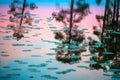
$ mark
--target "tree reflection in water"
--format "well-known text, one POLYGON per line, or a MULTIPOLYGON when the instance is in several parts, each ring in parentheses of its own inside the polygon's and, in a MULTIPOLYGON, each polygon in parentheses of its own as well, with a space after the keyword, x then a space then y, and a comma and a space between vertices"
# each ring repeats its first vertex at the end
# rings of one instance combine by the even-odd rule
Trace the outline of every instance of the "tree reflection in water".
MULTIPOLYGON (((119 33, 118 31, 118 33, 111 29, 114 29, 113 26, 114 25, 116 24, 111 21, 107 21, 108 23, 108 24, 103 24, 103 26, 108 27, 110 28, 106 29, 108 28, 103 29, 107 32, 104 32, 104 37, 103 34, 102 27, 101 22, 102 24, 101 19, 103 22, 104 23, 103 16, 97 15, 96 14, 96 18, 99 23, 99 28, 100 26, 101 30, 98 30, 96 26, 93 27, 93 33, 100 39, 98 40, 104 39, 104 45, 102 41, 97 41, 93 39, 90 37, 88 38, 89 42, 89 48, 90 54, 86 56, 88 56, 90 57, 90 61, 86 61, 84 62, 89 63, 89 67, 85 67, 88 69, 98 70, 102 69, 102 70, 107 73, 102 75, 109 76, 111 76, 113 80, 114 79, 118 79, 120 74, 120 47, 118 42, 118 44, 114 44, 113 42, 114 40, 112 37, 114 36, 115 39, 115 35, 118 40, 115 41, 119 41, 118 36, 119 33), (114 45, 118 45, 117 46, 115 51, 115 46, 112 46, 112 42, 114 45), (109 35, 111 36, 106 36, 109 35), (114 74, 111 74, 112 73, 114 74)), ((76 25, 76 22, 74 22, 74 18, 76 17, 73 17, 73 24, 71 34, 71 42, 69 45, 69 32, 70 26, 69 28, 67 27, 64 28, 64 30, 57 32, 55 32, 55 39, 62 41, 60 42, 62 43, 58 46, 56 47, 59 48, 55 51, 57 52, 56 59, 65 63, 75 63, 82 59, 80 58, 82 52, 86 51, 87 44, 86 46, 83 42, 86 40, 83 33, 85 31, 81 29, 78 29, 79 26, 76 25), (83 48, 80 47, 82 46, 83 48), (74 45, 74 49, 73 47, 74 45)), ((53 13, 54 18, 55 16, 56 21, 62 22, 66 25, 65 26, 67 25, 66 17, 66 14, 70 12, 70 11, 61 9, 58 13, 53 13)), ((80 18, 79 16, 79 20, 80 19, 77 23, 81 21, 85 16, 85 15, 80 18)), ((68 18, 67 18, 68 21, 70 19, 68 18)), ((85 66, 81 66, 79 67, 83 67, 85 66)), ((120 26, 120 24, 117 25, 120 26)), ((74 14, 74 9, 73 12, 74 14)), ((80 16, 81 16, 82 15, 78 15, 80 16)), ((104 16, 106 16, 105 14, 104 16)), ((110 20, 112 20, 111 18, 110 20)), ((119 30, 119 28, 117 29, 119 30)), ((106 20, 105 22, 106 23, 106 20)))
POLYGON ((106 0, 106 6, 107 6, 105 10, 105 12, 110 12, 111 10, 111 13, 108 13, 104 14, 104 18, 103 16, 98 16, 97 14, 96 18, 100 24, 100 20, 103 20, 103 26, 102 31, 97 29, 96 27, 93 28, 94 32, 93 32, 101 41, 99 42, 94 40, 90 38, 88 39, 90 40, 89 47, 90 45, 89 49, 92 55, 93 54, 97 54, 97 56, 93 56, 89 59, 96 62, 96 64, 90 64, 89 66, 95 69, 100 70, 98 69, 102 69, 106 72, 112 72, 114 73, 108 76, 112 76, 115 80, 115 76, 118 80, 120 73, 120 49, 119 38, 120 28, 119 19, 116 15, 116 20, 114 19, 115 17, 110 17, 111 15, 114 16, 114 15, 119 13, 118 9, 120 4, 120 0, 106 0), (110 6, 111 4, 111 3, 115 6, 110 6), (114 7, 117 6, 116 8, 114 7), (115 11, 116 9, 116 13, 115 11), (119 3, 116 3, 117 2, 119 3))
POLYGON ((12 15, 9 17, 9 21, 12 23, 14 23, 12 24, 9 24, 8 27, 12 28, 14 33, 13 32, 13 37, 14 37, 18 38, 16 39, 19 40, 23 37, 24 37, 23 33, 25 30, 24 31, 25 26, 23 26, 23 24, 27 24, 29 26, 33 25, 32 24, 33 19, 31 15, 29 10, 33 10, 38 7, 33 3, 28 4, 27 1, 28 0, 23 0, 23 4, 21 0, 13 0, 10 6, 10 11, 9 9, 8 14, 12 15), (14 25, 13 24, 14 24, 16 24, 14 25))
POLYGON ((52 15, 56 20, 56 21, 61 22, 63 23, 65 27, 62 28, 64 29, 54 33, 55 35, 55 39, 59 40, 60 42, 61 40, 61 44, 56 48, 60 48, 57 50, 56 49, 57 54, 56 59, 65 63, 70 63, 74 61, 77 61, 81 59, 80 56, 81 52, 86 51, 86 46, 88 46, 84 43, 86 43, 85 38, 85 37, 84 33, 83 33, 85 29, 78 29, 81 27, 76 23, 80 23, 82 19, 90 13, 89 7, 88 3, 85 2, 85 0, 77 0, 76 3, 76 7, 74 7, 74 0, 71 0, 71 8, 69 9, 62 9, 57 13, 58 12, 53 12, 52 15), (67 27, 68 25, 69 23, 69 27, 67 27))
MULTIPOLYGON (((56 50, 57 56, 56 54, 56 59, 65 63, 70 63, 76 61, 81 60, 80 54, 85 51, 86 51, 87 43, 85 39, 85 37, 83 33, 84 32, 77 32, 76 30, 72 30, 71 44, 68 43, 68 36, 69 38, 68 29, 67 31, 61 32, 56 32, 55 35, 55 39, 61 40, 61 44, 60 44, 57 46, 58 50, 56 50)), ((76 29, 75 27, 74 29, 76 29)))

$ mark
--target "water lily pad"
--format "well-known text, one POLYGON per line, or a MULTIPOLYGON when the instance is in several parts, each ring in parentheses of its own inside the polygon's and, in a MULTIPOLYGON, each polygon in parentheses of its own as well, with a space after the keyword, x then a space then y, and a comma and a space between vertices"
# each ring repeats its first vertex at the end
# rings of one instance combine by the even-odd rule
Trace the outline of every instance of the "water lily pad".
POLYGON ((34 68, 29 68, 31 69, 27 69, 30 70, 32 72, 39 72, 41 71, 34 68))
POLYGON ((12 44, 12 46, 25 46, 25 44, 12 44))
POLYGON ((111 64, 107 63, 102 63, 99 65, 104 66, 111 66, 111 64))
POLYGON ((89 67, 85 66, 81 66, 83 65, 79 66, 76 67, 80 68, 89 69, 89 67))
POLYGON ((120 35, 120 32, 113 32, 111 33, 116 34, 120 35))
POLYGON ((90 56, 95 57, 99 55, 95 54, 85 54, 82 56, 90 56))
POLYGON ((69 56, 69 58, 75 59, 79 59, 81 57, 77 55, 72 55, 74 56, 69 56))
POLYGON ((49 70, 58 70, 58 68, 53 67, 51 68, 46 68, 49 70))
POLYGON ((44 63, 40 63, 42 64, 34 65, 36 64, 28 65, 30 67, 46 67, 48 65, 44 63))
POLYGON ((21 50, 24 52, 31 52, 33 50, 28 50, 30 49, 26 50, 21 50))
POLYGON ((48 53, 45 55, 51 55, 49 56, 56 55, 55 53, 54 53, 48 53))
POLYGON ((104 36, 103 38, 108 39, 112 38, 109 36, 104 36))
POLYGON ((112 52, 104 52, 101 54, 109 54, 107 55, 111 54, 115 54, 112 52))
POLYGON ((98 62, 92 61, 84 61, 85 63, 92 64, 96 64, 98 62))
POLYGON ((32 55, 32 57, 43 57, 40 55, 32 55))
POLYGON ((55 72, 58 74, 66 74, 71 72, 75 72, 77 70, 71 69, 67 69, 69 70, 65 70, 60 72, 55 72))
POLYGON ((120 69, 110 69, 108 70, 104 71, 106 72, 116 72, 120 71, 120 69))
POLYGON ((53 80, 57 80, 58 78, 54 76, 48 75, 43 75, 40 77, 45 77, 45 78, 53 80))

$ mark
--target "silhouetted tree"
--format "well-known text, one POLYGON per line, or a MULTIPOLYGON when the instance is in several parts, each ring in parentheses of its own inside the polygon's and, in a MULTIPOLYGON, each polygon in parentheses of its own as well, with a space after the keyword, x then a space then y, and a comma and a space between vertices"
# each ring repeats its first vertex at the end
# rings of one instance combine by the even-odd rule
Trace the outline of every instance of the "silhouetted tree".
POLYGON ((9 21, 13 23, 16 23, 17 25, 18 26, 13 25, 15 26, 11 25, 9 25, 12 29, 13 27, 14 34, 13 32, 13 37, 16 37, 17 39, 18 40, 22 38, 23 36, 23 27, 25 27, 21 25, 24 23, 30 25, 32 25, 32 20, 33 20, 29 11, 30 8, 32 10, 38 7, 33 3, 28 4, 27 1, 28 0, 23 0, 23 4, 20 0, 13 0, 13 1, 10 6, 10 11, 9 9, 8 14, 11 14, 10 18, 9 16, 9 21))
MULTIPOLYGON (((96 20, 97 18, 98 22, 101 20, 103 20, 103 26, 101 27, 102 31, 103 32, 99 31, 98 31, 96 27, 93 27, 94 31, 94 34, 98 36, 101 41, 100 42, 93 40, 90 38, 89 37, 90 41, 90 49, 92 55, 92 53, 96 53, 99 55, 97 56, 91 57, 90 59, 98 63, 94 64, 90 64, 90 67, 92 67, 96 69, 101 69, 106 70, 108 66, 110 70, 111 69, 120 69, 120 47, 119 47, 120 45, 118 41, 119 41, 118 34, 119 36, 120 31, 119 16, 118 16, 119 14, 120 0, 106 0, 104 15, 104 17, 99 15, 96 15, 96 20), (108 61, 112 61, 112 63, 111 63, 108 61), (104 53, 108 53, 109 54, 104 54, 104 53), (101 44, 100 46, 97 44, 101 44)), ((120 72, 119 70, 114 73, 118 73, 120 72)))
POLYGON ((62 44, 66 44, 62 46, 58 46, 58 48, 62 49, 60 50, 55 51, 58 53, 57 58, 58 59, 62 60, 62 59, 67 61, 64 62, 67 62, 68 60, 68 62, 76 60, 79 60, 77 59, 71 59, 70 56, 79 56, 80 53, 84 51, 85 51, 85 46, 84 48, 80 48, 80 46, 79 46, 85 39, 85 37, 83 33, 85 31, 82 29, 78 29, 79 25, 78 27, 77 23, 80 23, 82 19, 90 13, 89 9, 89 5, 84 1, 86 0, 78 0, 76 3, 76 7, 74 7, 74 0, 71 0, 71 4, 70 9, 61 9, 58 13, 54 12, 53 11, 52 16, 57 20, 55 21, 61 22, 63 23, 65 27, 63 28, 63 32, 61 31, 62 32, 58 31, 60 32, 55 32, 55 39, 62 41, 62 44), (73 47, 74 45, 74 49, 73 47), (67 27, 68 26, 70 27, 67 27), (65 49, 67 50, 64 50, 65 49))

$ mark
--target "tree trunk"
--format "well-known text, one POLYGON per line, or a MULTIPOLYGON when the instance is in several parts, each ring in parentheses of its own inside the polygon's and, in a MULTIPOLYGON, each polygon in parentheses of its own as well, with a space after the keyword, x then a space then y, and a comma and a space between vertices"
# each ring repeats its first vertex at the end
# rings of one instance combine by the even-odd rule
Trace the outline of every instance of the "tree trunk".
POLYGON ((70 50, 71 38, 72 37, 71 34, 73 23, 73 10, 74 4, 74 0, 71 0, 71 4, 70 13, 70 18, 69 29, 70 27, 69 34, 69 48, 70 50))
POLYGON ((22 11, 21 15, 22 15, 20 22, 20 27, 22 24, 22 23, 24 15, 25 6, 26 4, 26 0, 24 0, 23 5, 22 11))
MULTIPOLYGON (((114 28, 113 29, 115 32, 117 30, 116 17, 116 12, 117 14, 116 9, 116 0, 114 0, 114 4, 113 13, 112 22, 112 26, 110 26, 114 28)), ((114 45, 113 43, 114 51, 116 54, 116 42, 117 34, 113 35, 112 41, 116 40, 115 41, 114 45)))
POLYGON ((108 14, 107 12, 109 7, 108 8, 109 2, 109 0, 106 0, 105 10, 104 13, 103 24, 101 37, 101 42, 103 42, 103 35, 106 24, 106 21, 105 23, 106 20, 106 16, 107 18, 108 14))
MULTIPOLYGON (((116 11, 117 9, 116 18, 116 33, 118 31, 119 27, 119 12, 120 6, 119 8, 120 4, 120 0, 117 0, 117 7, 116 11)), ((115 44, 117 49, 119 47, 119 43, 118 45, 120 36, 117 35, 116 38, 116 43, 115 44)))

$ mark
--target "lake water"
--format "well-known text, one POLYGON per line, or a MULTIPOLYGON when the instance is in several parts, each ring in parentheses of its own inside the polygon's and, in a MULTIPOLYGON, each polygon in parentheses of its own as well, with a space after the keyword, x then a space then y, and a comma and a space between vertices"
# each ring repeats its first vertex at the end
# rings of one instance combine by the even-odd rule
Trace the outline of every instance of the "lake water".
MULTIPOLYGON (((59 29, 62 25, 62 24, 57 22, 54 20, 50 21, 47 19, 51 17, 51 13, 54 9, 55 12, 55 8, 40 8, 34 11, 31 11, 31 13, 35 14, 33 24, 33 26, 29 26, 29 28, 25 28, 29 31, 25 33, 24 32, 24 37, 18 41, 12 36, 13 34, 13 30, 12 30, 7 27, 5 27, 9 24, 12 24, 7 20, 9 19, 9 15, 7 15, 7 11, 9 8, 5 6, 3 7, 4 6, 0 7, 0 55, 0 80, 119 80, 120 78, 120 74, 116 74, 115 72, 120 70, 114 69, 110 69, 109 64, 105 63, 101 63, 101 65, 106 67, 106 70, 99 68, 98 69, 90 66, 99 63, 92 60, 91 61, 91 57, 96 56, 98 55, 91 54, 87 46, 87 51, 83 52, 79 55, 81 58, 81 60, 78 60, 74 62, 68 63, 63 63, 62 61, 58 61, 56 58, 57 54, 54 49, 57 47, 56 43, 60 43, 60 41, 54 39, 55 34, 51 31, 56 29, 57 28, 59 29)), ((97 37, 92 35, 92 27, 94 24, 98 25, 98 24, 95 20, 95 13, 98 14, 103 14, 103 8, 99 8, 101 11, 101 13, 97 12, 97 8, 92 8, 93 14, 91 14, 87 17, 83 21, 79 26, 83 26, 79 28, 87 28, 88 30, 85 36, 91 36, 94 38, 98 39, 97 37), (93 19, 87 22, 85 21, 89 18, 93 18, 93 19), (91 27, 86 27, 89 26, 91 27)))

